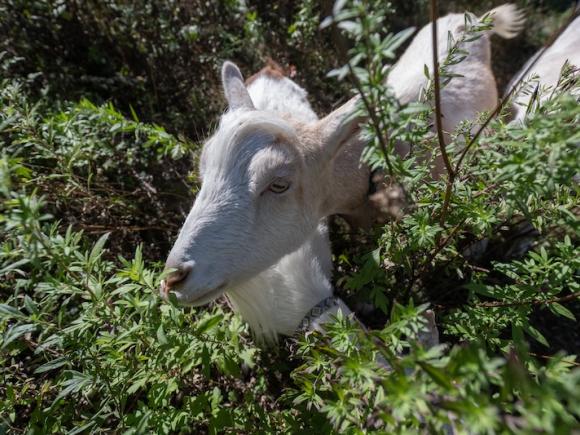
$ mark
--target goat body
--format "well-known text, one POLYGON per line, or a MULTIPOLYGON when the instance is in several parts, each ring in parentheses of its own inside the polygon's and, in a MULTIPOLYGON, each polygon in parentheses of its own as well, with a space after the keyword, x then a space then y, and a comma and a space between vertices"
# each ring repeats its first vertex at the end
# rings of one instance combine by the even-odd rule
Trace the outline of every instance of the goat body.
POLYGON ((548 49, 543 52, 541 50, 532 57, 512 79, 507 89, 511 90, 517 83, 523 82, 526 89, 518 94, 518 98, 514 106, 515 120, 522 121, 525 117, 533 95, 532 88, 539 88, 539 100, 543 101, 550 97, 551 92, 558 83, 562 69, 566 61, 577 68, 572 74, 580 75, 580 17, 577 17, 548 49), (536 62, 524 78, 522 77, 533 62, 536 62))

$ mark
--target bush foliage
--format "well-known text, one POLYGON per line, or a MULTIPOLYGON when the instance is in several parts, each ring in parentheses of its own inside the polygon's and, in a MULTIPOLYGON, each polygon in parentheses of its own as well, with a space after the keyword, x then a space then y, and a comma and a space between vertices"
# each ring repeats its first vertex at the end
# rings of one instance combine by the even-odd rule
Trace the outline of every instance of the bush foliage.
MULTIPOLYGON (((507 106, 473 145, 471 125, 461 125, 447 148, 455 173, 430 182, 428 150, 439 147, 431 130, 432 88, 420 103, 401 107, 382 83, 407 36, 403 26, 423 23, 427 3, 337 2, 333 29, 319 30, 319 22, 332 10, 332 2, 280 2, 271 8, 261 2, 121 2, 51 2, 6 0, 1 6, 0 96, 0 371, 0 431, 50 433, 111 432, 344 433, 450 433, 570 433, 580 426, 580 332, 576 317, 580 314, 578 196, 580 106, 573 94, 580 86, 570 68, 564 69, 560 87, 521 124, 509 123, 507 106), (199 309, 185 309, 161 302, 158 293, 163 259, 191 203, 199 184, 189 157, 198 153, 197 136, 207 132, 222 106, 216 71, 223 58, 238 57, 255 69, 268 54, 298 68, 298 81, 306 82, 319 110, 328 110, 332 102, 348 95, 348 77, 365 99, 359 110, 374 114, 365 129, 370 141, 363 158, 375 169, 382 169, 387 187, 396 186, 406 194, 400 215, 366 235, 343 231, 334 224, 335 280, 338 293, 352 306, 373 306, 359 315, 372 328, 363 331, 352 319, 339 316, 326 332, 292 339, 278 349, 257 347, 243 321, 221 302, 199 309), (425 329, 423 313, 430 306, 436 313, 443 344, 426 350, 416 339, 425 329), (414 143, 412 154, 403 160, 392 151, 399 139, 414 143), (337 44, 349 48, 334 55, 337 44)), ((548 22, 562 22, 561 10, 530 4, 530 15, 548 22)), ((446 69, 462 56, 460 45, 442 65, 442 76, 453 80, 446 69)), ((476 38, 483 27, 474 24, 468 36, 476 38)), ((526 50, 541 41, 528 40, 526 50)))

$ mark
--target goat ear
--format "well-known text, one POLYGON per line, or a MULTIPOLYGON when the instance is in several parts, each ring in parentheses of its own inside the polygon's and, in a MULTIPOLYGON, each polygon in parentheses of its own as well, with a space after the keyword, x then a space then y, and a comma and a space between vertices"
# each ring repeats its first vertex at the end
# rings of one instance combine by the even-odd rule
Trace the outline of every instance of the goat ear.
POLYGON ((250 96, 245 86, 243 77, 238 67, 233 63, 229 61, 225 61, 222 67, 222 82, 225 96, 228 102, 230 110, 234 110, 240 108, 254 109, 254 106, 250 96))
POLYGON ((337 155, 344 145, 354 139, 357 139, 361 132, 360 125, 364 119, 358 112, 357 105, 359 97, 356 96, 318 122, 319 132, 322 139, 322 158, 326 161, 330 161, 337 155))

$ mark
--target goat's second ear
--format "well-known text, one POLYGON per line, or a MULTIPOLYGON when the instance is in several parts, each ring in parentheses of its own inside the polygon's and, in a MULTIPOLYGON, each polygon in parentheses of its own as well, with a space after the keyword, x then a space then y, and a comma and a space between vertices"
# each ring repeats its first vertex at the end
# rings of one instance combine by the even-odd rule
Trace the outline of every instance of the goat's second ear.
POLYGON ((352 140, 357 139, 361 132, 360 125, 365 119, 358 113, 357 103, 359 98, 356 96, 318 122, 322 143, 322 158, 326 161, 330 161, 337 155, 344 145, 348 143, 352 140))
POLYGON ((243 77, 238 67, 233 63, 229 61, 225 61, 222 67, 222 82, 225 96, 228 102, 230 110, 234 110, 240 108, 254 109, 254 106, 250 96, 245 86, 243 77))

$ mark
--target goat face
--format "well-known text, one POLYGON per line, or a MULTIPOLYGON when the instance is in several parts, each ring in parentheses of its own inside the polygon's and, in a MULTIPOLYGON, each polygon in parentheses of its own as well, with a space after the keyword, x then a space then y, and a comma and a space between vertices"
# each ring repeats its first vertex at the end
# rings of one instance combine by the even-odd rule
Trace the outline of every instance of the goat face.
POLYGON ((175 269, 162 285, 162 295, 173 292, 181 304, 201 305, 213 300, 224 292, 255 276, 298 248, 314 233, 321 218, 328 215, 325 205, 328 201, 325 190, 330 188, 332 173, 330 162, 340 146, 359 126, 347 117, 353 112, 353 102, 320 121, 309 124, 282 118, 278 113, 255 110, 238 68, 234 64, 225 62, 222 72, 225 93, 230 109, 223 115, 216 133, 205 143, 200 160, 201 189, 166 263, 167 268, 175 269))

